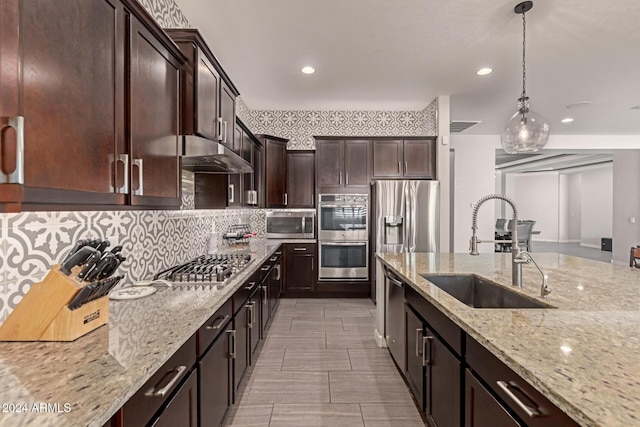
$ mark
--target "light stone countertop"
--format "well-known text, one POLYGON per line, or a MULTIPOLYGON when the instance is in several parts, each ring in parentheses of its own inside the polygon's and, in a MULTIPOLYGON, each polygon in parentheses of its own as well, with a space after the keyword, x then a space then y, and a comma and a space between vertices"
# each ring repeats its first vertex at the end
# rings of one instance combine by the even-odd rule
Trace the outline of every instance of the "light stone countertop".
POLYGON ((284 241, 274 243, 255 239, 251 244, 252 260, 248 266, 220 289, 209 287, 160 287, 157 292, 148 297, 130 301, 110 301, 110 322, 71 343, 52 342, 14 343, 0 342, 0 426, 35 426, 39 427, 58 426, 102 426, 232 295, 243 283, 284 241), (34 403, 59 404, 59 413, 52 406, 48 412, 34 412, 34 403), (70 412, 64 412, 64 403, 70 404, 70 412), (27 405, 27 412, 15 412, 23 406, 27 405))
MULTIPOLYGON (((640 270, 554 253, 537 253, 532 255, 547 274, 552 291, 546 302, 558 308, 552 309, 479 309, 469 307, 423 278, 419 274, 440 273, 449 274, 474 273, 511 288, 511 254, 484 254, 480 255, 415 253, 411 254, 376 254, 378 258, 463 329, 580 424, 586 426, 635 426, 640 424, 640 270)), ((541 276, 533 265, 524 265, 522 293, 539 299, 541 276)))

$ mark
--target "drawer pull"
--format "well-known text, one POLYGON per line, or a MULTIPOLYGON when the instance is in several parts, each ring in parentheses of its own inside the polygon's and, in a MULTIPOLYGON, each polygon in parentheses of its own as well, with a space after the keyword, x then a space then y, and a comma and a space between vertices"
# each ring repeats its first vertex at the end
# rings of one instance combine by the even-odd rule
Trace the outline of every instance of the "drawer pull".
POLYGON ((282 251, 276 251, 275 254, 276 256, 280 256, 282 253, 282 251))
POLYGON ((272 257, 268 260, 271 262, 275 262, 277 259, 277 257, 273 256, 275 257, 272 257))
POLYGON ((236 330, 228 330, 227 333, 230 334, 231 342, 230 340, 231 346, 231 348, 229 356, 230 359, 235 359, 236 357, 236 350, 237 352, 236 343, 236 330))
POLYGON ((261 271, 265 271, 269 270, 270 266, 263 266, 261 269, 261 271))
POLYGON ((211 330, 215 330, 220 329, 229 317, 229 315, 224 315, 226 316, 218 316, 217 319, 221 319, 217 322, 206 326, 206 329, 211 330))
MULTIPOLYGON (((186 370, 186 366, 178 366, 178 367, 167 373, 167 375, 173 372, 175 373, 172 379, 163 387, 157 390, 155 386, 144 394, 147 396, 154 397, 162 397, 166 395, 172 388, 179 379, 184 371, 186 370)), ((166 376, 165 375, 158 384, 162 382, 166 376)))
POLYGON ((422 364, 423 366, 427 366, 431 364, 431 340, 435 337, 428 335, 427 336, 423 336, 422 341, 423 348, 422 357, 422 364))
POLYGON ((296 247, 292 249, 295 251, 305 251, 308 249, 304 247, 296 247))
POLYGON ((510 389, 510 387, 519 390, 522 394, 526 396, 526 394, 516 383, 498 380, 496 383, 526 414, 530 417, 536 417, 541 416, 544 414, 537 409, 529 406, 522 402, 510 389))
POLYGON ((11 172, 4 171, 0 162, 0 183, 24 184, 24 116, 8 116, 6 117, 0 117, 0 152, 7 149, 4 145, 13 143, 5 132, 5 128, 13 128, 15 133, 15 169, 11 172))
POLYGON ((422 328, 418 328, 417 330, 416 328, 416 357, 420 357, 422 354, 420 347, 421 339, 423 337, 422 332, 422 328))
POLYGON ((255 286, 257 282, 249 282, 249 286, 245 286, 245 290, 252 291, 255 286))

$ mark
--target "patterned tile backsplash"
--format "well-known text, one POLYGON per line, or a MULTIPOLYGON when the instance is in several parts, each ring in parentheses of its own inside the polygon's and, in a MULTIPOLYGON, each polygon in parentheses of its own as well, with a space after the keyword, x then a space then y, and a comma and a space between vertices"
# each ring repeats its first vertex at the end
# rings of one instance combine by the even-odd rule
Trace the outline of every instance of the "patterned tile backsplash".
MULTIPOLYGON (((118 274, 125 274, 124 284, 148 278, 163 269, 207 252, 210 234, 214 230, 220 232, 226 231, 231 224, 248 223, 253 231, 258 231, 258 237, 264 237, 265 227, 265 209, 232 209, 226 210, 129 211, 29 212, 17 214, 0 214, 0 324, 4 320, 33 284, 42 280, 50 268, 64 257, 76 241, 86 238, 109 239, 112 247, 120 244, 127 259, 118 270, 118 274)), ((218 247, 223 247, 224 243, 219 232, 218 247)))

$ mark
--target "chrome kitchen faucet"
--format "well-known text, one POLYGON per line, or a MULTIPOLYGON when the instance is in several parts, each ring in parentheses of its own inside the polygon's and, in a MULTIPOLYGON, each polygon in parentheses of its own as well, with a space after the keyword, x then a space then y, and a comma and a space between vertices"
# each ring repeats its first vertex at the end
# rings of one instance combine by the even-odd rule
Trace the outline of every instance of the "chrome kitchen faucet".
POLYGON ((547 277, 543 270, 537 264, 530 253, 526 251, 520 251, 518 243, 517 229, 518 213, 515 203, 509 198, 503 195, 497 194, 492 194, 483 197, 474 205, 472 213, 472 236, 470 242, 470 255, 479 255, 477 247, 478 243, 496 243, 496 240, 480 240, 477 236, 477 217, 480 206, 487 201, 495 199, 504 201, 512 207, 513 215, 512 221, 511 240, 500 240, 499 243, 511 243, 512 263, 512 285, 522 289, 522 264, 533 262, 536 267, 542 275, 541 297, 545 299, 551 290, 547 283, 547 277))

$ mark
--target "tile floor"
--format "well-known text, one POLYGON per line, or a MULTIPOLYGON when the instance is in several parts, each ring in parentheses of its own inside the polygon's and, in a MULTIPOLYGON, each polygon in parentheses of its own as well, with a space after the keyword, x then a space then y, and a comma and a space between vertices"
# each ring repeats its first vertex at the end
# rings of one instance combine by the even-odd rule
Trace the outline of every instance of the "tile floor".
POLYGON ((255 365, 247 371, 237 404, 230 412, 225 425, 229 427, 265 426, 320 427, 350 427, 354 426, 377 427, 425 427, 408 389, 386 349, 378 348, 373 337, 375 306, 369 299, 282 299, 271 324, 255 365))

